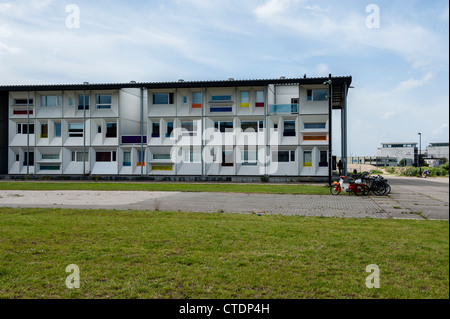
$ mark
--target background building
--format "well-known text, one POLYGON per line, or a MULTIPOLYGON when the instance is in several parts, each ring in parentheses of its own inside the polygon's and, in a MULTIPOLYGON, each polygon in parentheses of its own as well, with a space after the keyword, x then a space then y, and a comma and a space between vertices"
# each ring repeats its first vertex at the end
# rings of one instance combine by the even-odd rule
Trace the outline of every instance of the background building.
MULTIPOLYGON (((395 159, 395 167, 402 159, 406 159, 406 166, 412 166, 416 162, 418 154, 418 150, 417 143, 408 142, 410 143, 397 142, 399 143, 382 143, 382 147, 377 149, 377 158, 384 158, 386 162, 390 164, 391 167, 394 163, 393 159, 395 159)), ((387 165, 381 165, 384 166, 389 166, 387 165)))
MULTIPOLYGON (((340 109, 345 124, 347 93, 352 77, 332 77, 327 78, 312 78, 260 80, 240 80, 187 82, 182 80, 176 82, 107 84, 0 86, 0 119, 3 132, 0 143, 0 173, 14 175, 32 174, 43 175, 95 175, 193 177, 240 176, 309 177, 331 177, 332 134, 331 109, 340 109)), ((346 137, 342 144, 342 152, 346 153, 346 137)), ((341 135, 346 136, 346 124, 341 135)))
POLYGON ((449 143, 447 142, 445 143, 430 143, 428 147, 427 148, 427 155, 424 159, 431 167, 435 167, 440 165, 449 160, 449 143))

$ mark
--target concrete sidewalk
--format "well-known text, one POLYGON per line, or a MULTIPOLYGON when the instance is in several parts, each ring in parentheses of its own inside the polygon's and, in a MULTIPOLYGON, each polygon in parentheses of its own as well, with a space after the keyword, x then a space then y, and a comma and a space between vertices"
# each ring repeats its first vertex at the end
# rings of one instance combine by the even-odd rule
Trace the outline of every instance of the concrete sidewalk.
POLYGON ((150 192, 140 191, 134 192, 120 191, 10 191, 0 191, 0 206, 7 207, 27 207, 97 209, 137 210, 150 210, 173 211, 250 213, 295 215, 312 216, 389 218, 388 214, 384 213, 376 203, 368 197, 320 195, 291 195, 269 194, 225 193, 201 192, 150 192))
POLYGON ((149 210, 172 211, 251 213, 333 217, 435 219, 449 220, 449 195, 448 179, 424 179, 409 177, 400 177, 386 176, 392 190, 388 196, 322 195, 298 195, 192 192, 104 191, 22 191, 16 190, 0 191, 0 207, 32 207, 55 208, 101 209, 132 210, 149 210))

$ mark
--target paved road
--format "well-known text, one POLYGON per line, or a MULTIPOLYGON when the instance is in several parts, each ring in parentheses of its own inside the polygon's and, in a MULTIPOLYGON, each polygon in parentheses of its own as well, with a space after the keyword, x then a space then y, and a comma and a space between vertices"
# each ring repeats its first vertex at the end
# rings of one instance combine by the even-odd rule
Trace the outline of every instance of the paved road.
POLYGON ((337 217, 378 218, 449 219, 449 186, 448 179, 436 178, 423 179, 407 177, 398 178, 392 177, 386 177, 393 188, 390 196, 362 196, 300 195, 214 193, 204 192, 200 193, 178 192, 77 191, 0 191, 0 207, 54 207, 92 209, 101 208, 123 210, 151 210, 174 211, 250 213, 337 217))

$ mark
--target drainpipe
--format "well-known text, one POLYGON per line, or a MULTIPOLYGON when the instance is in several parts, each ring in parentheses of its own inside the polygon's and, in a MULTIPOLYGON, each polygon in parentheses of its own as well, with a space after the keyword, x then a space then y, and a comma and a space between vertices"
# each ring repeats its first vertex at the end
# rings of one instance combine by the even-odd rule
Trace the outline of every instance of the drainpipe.
POLYGON ((202 97, 201 118, 201 137, 200 135, 201 141, 201 172, 202 178, 204 175, 204 161, 203 157, 204 147, 203 141, 204 127, 204 115, 205 99, 204 88, 201 89, 202 97))
POLYGON ((86 158, 85 154, 86 146, 86 110, 85 105, 86 91, 84 88, 83 93, 83 180, 85 177, 85 166, 86 158))
POLYGON ((29 120, 29 90, 27 90, 27 175, 29 175, 29 133, 30 129, 29 120))
POLYGON ((328 158, 329 162, 328 169, 328 173, 329 185, 331 185, 332 179, 332 85, 331 74, 329 74, 328 85, 328 98, 329 106, 328 104, 329 118, 329 143, 328 158))
MULTIPOLYGON (((141 128, 140 126, 141 136, 141 156, 144 157, 143 148, 143 136, 144 132, 143 127, 143 93, 144 89, 142 86, 140 90, 141 91, 140 102, 140 109, 141 116, 140 120, 141 128)), ((141 161, 141 178, 143 175, 143 161, 142 163, 143 158, 138 159, 141 161)))

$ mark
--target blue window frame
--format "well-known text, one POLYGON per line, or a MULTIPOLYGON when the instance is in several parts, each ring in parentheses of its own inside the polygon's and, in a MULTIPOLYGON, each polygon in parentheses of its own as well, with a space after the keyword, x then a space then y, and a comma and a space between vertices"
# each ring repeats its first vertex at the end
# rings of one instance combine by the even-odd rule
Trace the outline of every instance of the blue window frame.
POLYGON ((304 129, 325 129, 326 127, 326 123, 304 123, 304 129))
POLYGON ((99 109, 111 109, 111 99, 112 101, 111 95, 97 95, 96 98, 96 108, 99 109))
POLYGON ((79 95, 79 100, 78 109, 81 110, 83 109, 83 105, 85 105, 85 108, 86 110, 89 109, 89 95, 79 95))

